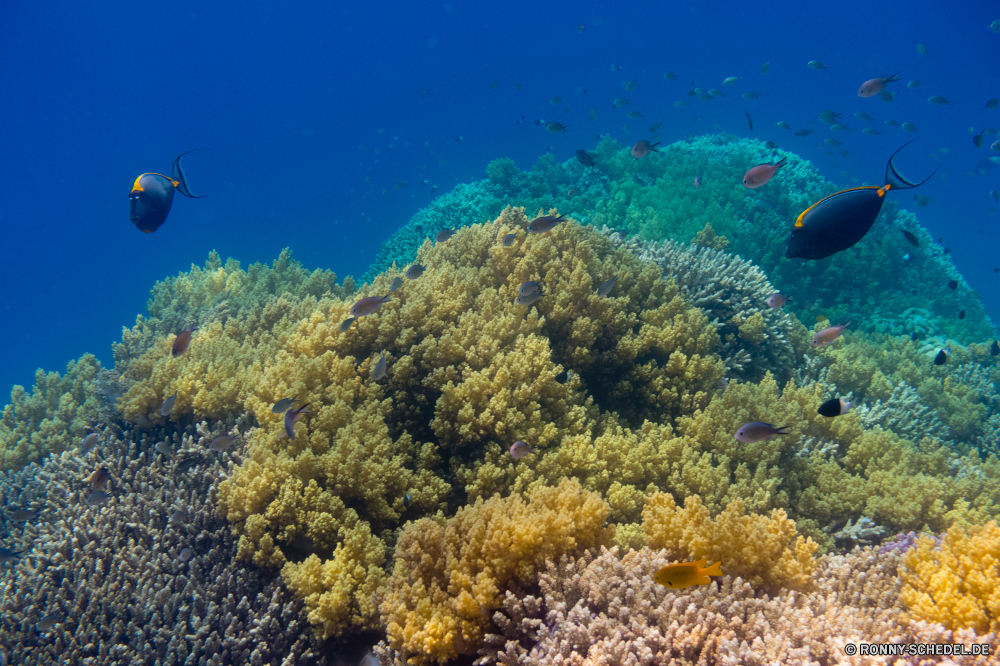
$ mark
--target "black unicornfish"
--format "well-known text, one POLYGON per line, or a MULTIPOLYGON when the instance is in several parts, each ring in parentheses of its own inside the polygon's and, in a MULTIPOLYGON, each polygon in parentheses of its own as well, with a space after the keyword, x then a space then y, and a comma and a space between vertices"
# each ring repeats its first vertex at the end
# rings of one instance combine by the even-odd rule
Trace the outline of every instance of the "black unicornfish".
POLYGON ((195 151, 189 151, 180 155, 173 161, 172 178, 156 173, 143 173, 136 179, 130 194, 130 218, 139 230, 145 233, 153 233, 164 223, 170 210, 175 190, 190 198, 202 198, 192 194, 188 188, 180 162, 182 156, 195 151))
POLYGON ((890 156, 886 169, 885 186, 862 186, 837 192, 822 199, 801 213, 794 225, 786 254, 787 258, 822 259, 853 246, 867 234, 877 217, 885 200, 885 194, 891 189, 910 189, 920 186, 932 177, 936 171, 919 183, 910 182, 902 176, 893 164, 893 159, 910 141, 890 156))

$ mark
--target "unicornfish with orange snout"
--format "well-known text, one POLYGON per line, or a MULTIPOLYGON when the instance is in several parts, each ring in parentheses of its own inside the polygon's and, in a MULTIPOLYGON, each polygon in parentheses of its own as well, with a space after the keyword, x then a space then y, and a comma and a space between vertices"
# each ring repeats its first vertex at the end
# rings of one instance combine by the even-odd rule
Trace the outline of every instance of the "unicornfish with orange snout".
POLYGON ((175 190, 190 198, 203 198, 190 192, 180 163, 181 157, 193 151, 189 151, 178 156, 173 162, 172 177, 156 173, 145 173, 136 178, 130 194, 130 219, 141 232, 153 233, 164 223, 170 210, 175 190))

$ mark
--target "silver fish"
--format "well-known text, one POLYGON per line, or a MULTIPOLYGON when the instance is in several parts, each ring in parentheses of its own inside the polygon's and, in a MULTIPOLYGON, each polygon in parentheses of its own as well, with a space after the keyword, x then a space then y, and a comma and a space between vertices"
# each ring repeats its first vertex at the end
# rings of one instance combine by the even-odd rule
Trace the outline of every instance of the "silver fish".
POLYGON ((382 352, 380 359, 375 365, 372 371, 372 377, 373 381, 378 381, 385 377, 387 368, 385 354, 382 352))
POLYGON ((390 282, 389 289, 390 293, 395 293, 402 285, 403 281, 401 277, 396 277, 390 282))
POLYGON ((38 515, 37 511, 30 509, 16 509, 18 510, 7 511, 6 515, 8 519, 14 522, 22 522, 33 521, 38 515))
POLYGON ((415 280, 421 276, 425 271, 426 267, 418 264, 414 264, 406 269, 405 274, 406 277, 411 280, 415 280))
POLYGON ((59 617, 55 614, 50 614, 41 618, 36 624, 37 630, 41 633, 45 633, 51 631, 58 622, 59 624, 59 617))
POLYGON ((618 277, 613 277, 613 278, 602 283, 599 287, 597 291, 598 297, 602 298, 606 298, 610 293, 614 287, 618 277))
POLYGON ((157 442, 154 446, 154 450, 159 453, 167 457, 172 457, 173 453, 169 445, 164 441, 160 441, 162 442, 157 442))
POLYGON ((295 433, 294 424, 300 419, 303 414, 311 413, 305 409, 311 403, 308 403, 297 409, 289 409, 285 414, 284 426, 286 434, 290 440, 295 440, 295 433))
POLYGON ((510 453, 513 459, 518 460, 526 456, 526 455, 536 453, 536 449, 532 448, 524 442, 519 440, 514 443, 510 448, 510 453))
POLYGON ((185 563, 192 559, 194 552, 191 548, 184 547, 179 553, 177 557, 178 561, 182 563, 185 563))
POLYGON ((521 305, 531 305, 538 301, 544 295, 540 292, 536 292, 523 296, 519 296, 515 299, 515 303, 521 305))
POLYGON ((517 237, 515 233, 510 233, 503 237, 502 243, 504 247, 508 247, 512 246, 515 241, 517 237))
POLYGON ((277 413, 275 414, 283 413, 289 409, 293 403, 297 400, 297 396, 291 398, 284 398, 278 401, 273 405, 272 409, 272 413, 277 413))
POLYGON ((556 226, 557 224, 565 219, 565 215, 553 216, 548 215, 536 218, 529 223, 527 230, 529 234, 537 234, 546 233, 556 226))
POLYGON ((351 317, 341 323, 339 327, 340 332, 344 332, 349 329, 356 319, 355 317, 351 317))
POLYGON ((541 292, 541 282, 537 281, 526 281, 521 284, 518 291, 518 296, 528 296, 532 294, 541 292))
POLYGON ((81 453, 86 454, 95 447, 99 440, 98 433, 90 433, 82 440, 80 445, 81 453))
POLYGON ((435 239, 436 242, 444 242, 450 239, 457 231, 456 229, 451 229, 447 228, 441 230, 436 234, 435 239))
POLYGON ((786 430, 788 426, 775 426, 772 424, 761 422, 751 422, 741 426, 735 434, 735 438, 739 441, 745 443, 752 443, 771 440, 780 435, 784 435, 788 434, 786 430))
POLYGON ((99 506, 107 502, 111 499, 111 494, 104 491, 95 491, 88 494, 84 499, 84 503, 91 507, 99 506))
POLYGON ((223 435, 213 439, 209 446, 209 449, 214 452, 219 452, 224 451, 230 447, 234 443, 235 439, 233 436, 227 435, 223 435))
POLYGON ((181 510, 174 510, 169 517, 168 522, 169 525, 178 526, 184 526, 187 522, 187 516, 185 512, 181 510))
POLYGON ((380 309, 381 305, 392 300, 388 294, 383 297, 374 296, 363 298, 358 301, 351 307, 350 312, 351 316, 357 318, 372 314, 380 309))
POLYGON ((168 416, 172 412, 177 397, 177 393, 174 394, 166 399, 161 406, 159 412, 161 416, 168 416))

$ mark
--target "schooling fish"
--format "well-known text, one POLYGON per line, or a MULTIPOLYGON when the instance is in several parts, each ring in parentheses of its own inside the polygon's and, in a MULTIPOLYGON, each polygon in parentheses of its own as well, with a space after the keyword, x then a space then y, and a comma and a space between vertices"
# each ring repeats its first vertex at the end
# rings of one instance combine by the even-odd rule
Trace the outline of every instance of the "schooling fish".
POLYGON ((948 354, 946 350, 943 349, 938 352, 933 361, 934 365, 943 365, 947 362, 948 358, 948 354))
POLYGON ((882 134, 883 133, 873 128, 869 128, 862 129, 862 133, 869 136, 873 136, 882 134))
POLYGON ((52 630, 59 621, 59 616, 55 614, 50 614, 41 618, 36 624, 36 629, 41 633, 46 633, 52 630))
POLYGON ((564 221, 565 215, 552 216, 548 215, 535 218, 535 219, 530 222, 527 228, 528 233, 537 234, 546 233, 556 226, 557 223, 564 221))
POLYGON ((512 246, 515 241, 517 237, 515 233, 506 234, 502 240, 502 244, 504 247, 508 247, 512 246))
POLYGON ((194 551, 190 548, 185 547, 178 554, 177 558, 179 562, 184 563, 188 562, 194 556, 194 551))
POLYGON ((904 236, 909 243, 915 247, 919 247, 919 242, 916 236, 912 233, 904 229, 901 231, 904 236))
POLYGON ((172 412, 177 396, 176 392, 172 396, 168 397, 162 404, 159 412, 161 416, 168 416, 172 412))
POLYGON ((1000 355, 1000 342, 995 340, 992 344, 990 348, 990 355, 994 357, 1000 355))
POLYGON ((356 319, 356 317, 351 317, 340 323, 339 328, 340 332, 344 332, 349 329, 356 319))
POLYGON ((438 231, 435 237, 435 241, 439 243, 444 242, 451 238, 458 230, 447 228, 438 231))
POLYGON ((802 129, 795 132, 794 136, 801 137, 808 136, 815 132, 811 129, 802 129))
POLYGON ((745 110, 745 115, 747 119, 748 122, 749 130, 753 130, 753 123, 751 118, 748 112, 746 111, 745 110))
POLYGON ((652 144, 644 140, 640 140, 633 145, 630 152, 632 156, 637 159, 644 157, 651 152, 660 152, 655 148, 660 142, 652 143, 652 144))
POLYGON ((278 401, 273 405, 272 409, 272 413, 278 414, 283 413, 289 409, 293 403, 297 400, 297 396, 291 398, 285 398, 278 401))
POLYGON ((837 326, 833 326, 823 329, 814 336, 811 343, 816 348, 829 346, 833 341, 842 335, 843 331, 849 326, 851 322, 846 324, 837 326))
POLYGON ((220 452, 227 449, 235 442, 235 438, 229 435, 223 435, 214 439, 213 439, 209 446, 209 450, 216 452, 220 452))
POLYGON ((835 398, 827 401, 820 405, 818 409, 818 413, 823 416, 832 418, 837 416, 846 414, 853 407, 852 403, 841 399, 835 398))
POLYGON ((654 582, 673 589, 683 589, 697 585, 706 585, 712 583, 710 576, 720 576, 724 575, 721 569, 721 562, 716 562, 710 566, 706 566, 707 562, 706 557, 694 562, 687 562, 668 565, 658 570, 654 577, 654 582))
POLYGON ((788 426, 782 426, 778 427, 768 423, 760 422, 749 422, 740 427, 734 436, 739 441, 745 443, 753 443, 763 441, 769 441, 780 435, 786 435, 788 426))
POLYGON ((20 559, 23 555, 25 551, 15 551, 5 547, 0 547, 0 564, 2 564, 20 559))
POLYGON ((787 297, 779 293, 774 293, 767 299, 766 304, 772 309, 779 309, 783 307, 787 302, 787 297))
POLYGON ((174 526, 182 526, 186 524, 187 520, 187 516, 185 512, 181 510, 176 510, 171 513, 168 520, 168 524, 174 526))
POLYGON ((382 304, 391 301, 390 294, 383 297, 374 296, 364 298, 356 302, 350 309, 350 313, 353 317, 358 318, 372 314, 378 310, 382 304))
POLYGON ((389 289, 389 293, 394 293, 402 286, 403 282, 402 278, 397 276, 390 282, 389 289))
POLYGON ((822 199, 801 213, 794 224, 786 254, 787 258, 821 259, 850 248, 862 239, 872 227, 885 201, 885 194, 891 189, 910 189, 920 186, 932 177, 936 171, 919 183, 913 183, 905 179, 894 166, 893 159, 910 141, 892 155, 887 164, 885 186, 863 186, 840 191, 822 199))
POLYGON ((953 290, 957 290, 959 284, 957 280, 949 280, 947 284, 948 288, 953 290))
POLYGON ((521 296, 516 297, 515 303, 521 305, 531 305, 535 303, 543 297, 543 293, 539 291, 527 295, 521 296))
POLYGON ((306 407, 311 403, 307 403, 300 408, 296 409, 289 409, 285 414, 284 426, 286 434, 290 440, 294 440, 295 436, 294 424, 300 419, 303 414, 311 413, 306 410, 306 407))
POLYGON ((410 280, 415 280, 422 276, 426 269, 426 267, 422 265, 417 264, 413 264, 406 269, 405 274, 406 278, 410 280))
POLYGON ((379 360, 375 365, 372 371, 372 377, 373 381, 378 381, 385 377, 387 368, 386 359, 383 351, 379 360))
POLYGON ((30 509, 18 509, 6 512, 6 517, 13 522, 23 522, 32 521, 36 519, 38 515, 37 511, 30 509))
POLYGON ((555 381, 561 384, 565 384, 569 381, 572 376, 572 371, 565 370, 554 377, 555 381))
POLYGON ((171 353, 174 358, 179 357, 185 353, 191 341, 192 335, 195 329, 195 326, 189 326, 176 336, 172 344, 171 353))
POLYGON ((863 83, 859 89, 858 93, 859 97, 865 98, 877 95, 890 83, 899 80, 896 73, 888 77, 879 77, 868 80, 863 83))
POLYGON ((514 443, 510 448, 510 453, 513 459, 518 460, 526 456, 526 455, 536 453, 536 449, 532 448, 524 442, 519 440, 514 443))
POLYGON ((535 293, 540 293, 541 289, 541 282, 537 281, 526 281, 521 284, 518 290, 518 296, 528 296, 535 293))
POLYGON ((107 491, 109 482, 111 478, 109 470, 105 467, 101 467, 92 474, 88 480, 91 490, 96 491, 107 491))
POLYGON ((569 126, 554 121, 546 123, 545 128, 548 132, 555 134, 556 133, 563 133, 567 132, 569 126))
POLYGON ((88 494, 84 499, 84 503, 91 507, 98 506, 103 504, 110 500, 111 496, 110 493, 103 491, 95 491, 88 494))
POLYGON ((596 163, 593 157, 585 150, 581 149, 576 151, 576 155, 579 162, 585 166, 590 167, 594 167, 596 163))
POLYGON ((807 67, 817 70, 825 70, 830 69, 820 61, 814 60, 807 63, 807 67))
POLYGON ((98 433, 90 433, 82 440, 80 448, 82 453, 85 454, 89 452, 98 442, 98 433))
POLYGON ((743 185, 750 189, 755 189, 769 182, 781 167, 787 163, 787 158, 783 158, 777 163, 768 163, 755 166, 748 170, 743 179, 743 185))
POLYGON ((168 457, 172 457, 173 452, 168 444, 164 441, 159 441, 154 446, 154 450, 162 455, 168 457))
POLYGON ((130 219, 141 232, 153 233, 164 223, 170 210, 175 190, 190 198, 203 198, 192 194, 188 188, 180 162, 181 158, 192 151, 187 151, 176 158, 173 163, 172 178, 156 173, 143 173, 135 180, 130 195, 130 219))
POLYGON ((597 291, 597 296, 600 298, 605 298, 609 295, 616 283, 618 277, 613 277, 613 278, 602 283, 599 287, 597 291))

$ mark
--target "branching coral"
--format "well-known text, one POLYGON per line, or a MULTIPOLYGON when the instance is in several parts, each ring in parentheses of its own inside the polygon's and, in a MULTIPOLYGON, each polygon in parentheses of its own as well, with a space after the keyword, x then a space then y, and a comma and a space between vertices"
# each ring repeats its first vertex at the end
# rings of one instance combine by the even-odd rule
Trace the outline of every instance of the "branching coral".
POLYGON ((397 545, 395 567, 381 608, 391 646, 414 655, 418 663, 434 659, 442 663, 461 654, 475 653, 490 625, 491 611, 501 606, 503 590, 533 585, 546 563, 565 555, 577 556, 586 549, 609 543, 611 532, 603 527, 610 510, 597 494, 583 490, 577 481, 566 480, 557 487, 537 487, 527 498, 495 496, 485 502, 481 499, 442 523, 425 517, 404 529, 397 545))
POLYGON ((65 376, 55 372, 46 373, 40 369, 36 372, 35 384, 30 395, 18 384, 11 392, 11 403, 5 406, 0 421, 0 470, 16 470, 31 462, 38 461, 50 453, 59 453, 77 445, 85 433, 85 429, 99 414, 101 406, 97 393, 97 387, 93 382, 100 370, 100 364, 93 355, 87 354, 68 364, 65 376))
POLYGON ((742 501, 735 500, 713 520, 697 495, 687 497, 683 508, 677 507, 671 495, 657 492, 650 497, 643 512, 643 527, 649 548, 653 550, 665 549, 667 558, 684 561, 705 558, 713 562, 721 561, 725 575, 742 578, 755 588, 773 590, 781 587, 804 589, 809 587, 815 567, 814 553, 819 546, 810 539, 798 535, 795 524, 781 509, 775 509, 770 516, 746 515, 742 501))
POLYGON ((914 618, 942 624, 949 629, 970 628, 980 633, 1000 633, 1000 528, 994 520, 983 525, 962 527, 957 525, 949 529, 940 542, 926 535, 918 538, 914 547, 905 553, 900 571, 903 586, 899 598, 910 610, 914 618))

